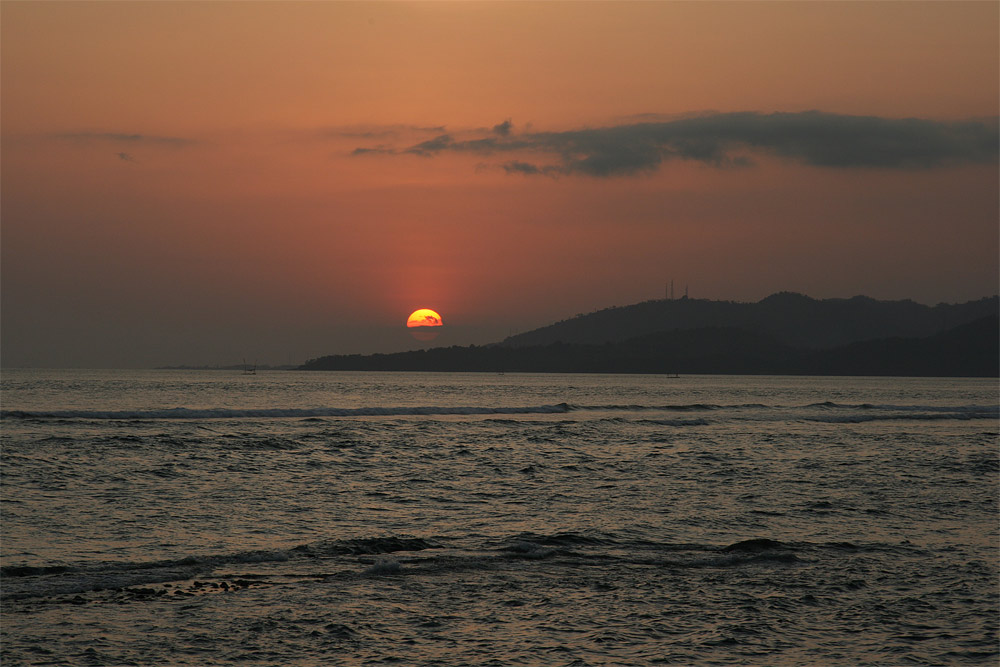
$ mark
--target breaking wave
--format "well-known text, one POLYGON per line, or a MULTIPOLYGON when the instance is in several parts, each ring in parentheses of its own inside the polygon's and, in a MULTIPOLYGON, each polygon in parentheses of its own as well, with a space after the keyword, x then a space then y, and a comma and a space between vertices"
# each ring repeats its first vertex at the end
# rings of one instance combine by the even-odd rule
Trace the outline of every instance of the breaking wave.
MULTIPOLYGON (((104 562, 77 564, 5 565, 0 570, 5 583, 2 593, 3 601, 118 591, 132 587, 212 577, 214 569, 245 565, 251 572, 239 574, 243 578, 255 579, 265 576, 251 573, 254 565, 336 560, 354 567, 338 576, 372 576, 417 574, 443 571, 492 569, 539 561, 556 562, 570 568, 597 563, 626 567, 643 566, 683 569, 726 568, 757 565, 778 566, 811 562, 816 558, 839 558, 846 554, 899 548, 880 544, 860 545, 841 543, 792 543, 763 538, 751 538, 723 546, 703 544, 678 544, 622 539, 612 534, 584 534, 563 532, 549 535, 525 533, 483 543, 462 545, 463 540, 392 536, 341 540, 327 539, 283 549, 197 555, 169 560, 141 562, 104 562)), ((272 567, 267 568, 268 576, 280 576, 272 567)))
POLYGON ((873 421, 896 420, 953 420, 996 419, 1000 418, 1000 409, 996 406, 980 406, 976 405, 962 406, 892 405, 860 404, 839 404, 831 402, 825 402, 805 406, 821 410, 819 414, 814 413, 803 417, 809 421, 835 423, 860 423, 873 421))

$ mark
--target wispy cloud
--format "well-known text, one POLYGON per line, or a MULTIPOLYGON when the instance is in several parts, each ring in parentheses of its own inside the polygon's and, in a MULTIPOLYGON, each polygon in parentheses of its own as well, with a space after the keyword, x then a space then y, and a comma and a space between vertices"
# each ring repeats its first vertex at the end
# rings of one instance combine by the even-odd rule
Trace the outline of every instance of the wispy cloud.
POLYGON ((396 152, 394 149, 386 147, 383 145, 373 147, 369 148, 361 147, 355 149, 350 153, 353 155, 376 154, 392 154, 396 152))
POLYGON ((530 175, 587 175, 599 177, 625 176, 654 171, 667 161, 680 159, 700 162, 717 168, 751 166, 753 153, 768 154, 814 166, 845 169, 856 168, 917 169, 964 163, 996 163, 1000 136, 995 120, 955 122, 842 115, 816 111, 766 114, 754 112, 717 113, 650 122, 633 122, 604 127, 555 132, 514 132, 510 119, 494 127, 487 134, 459 139, 448 132, 404 148, 359 148, 353 153, 410 154, 430 157, 444 153, 517 154, 517 158, 500 164, 506 172, 530 175), (540 156, 542 163, 523 159, 528 154, 540 156))
POLYGON ((534 164, 515 160, 502 164, 502 168, 508 173, 517 173, 531 175, 535 175, 548 173, 552 173, 553 169, 557 169, 550 166, 544 167, 540 167, 534 164))

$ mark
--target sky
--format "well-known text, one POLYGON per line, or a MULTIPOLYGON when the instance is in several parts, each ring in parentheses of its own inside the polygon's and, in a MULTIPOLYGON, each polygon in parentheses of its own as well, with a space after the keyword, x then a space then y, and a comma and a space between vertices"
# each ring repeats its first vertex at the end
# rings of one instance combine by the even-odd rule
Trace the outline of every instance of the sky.
POLYGON ((0 347, 2 366, 119 368, 238 363, 295 364, 323 355, 403 351, 429 346, 484 344, 582 313, 665 297, 667 283, 695 298, 755 301, 782 290, 821 298, 911 299, 926 304, 969 301, 998 293, 1000 3, 992 2, 16 2, 0 2, 0 347), (427 307, 440 313, 445 326, 432 344, 413 340, 404 327, 410 311, 427 307))

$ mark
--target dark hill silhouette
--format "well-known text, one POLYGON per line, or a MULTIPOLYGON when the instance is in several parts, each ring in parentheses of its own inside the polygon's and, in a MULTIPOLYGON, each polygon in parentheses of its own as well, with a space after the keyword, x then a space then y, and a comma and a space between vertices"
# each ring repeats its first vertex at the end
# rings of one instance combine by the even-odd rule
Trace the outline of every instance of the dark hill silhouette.
POLYGON ((926 338, 893 338, 858 342, 816 354, 802 367, 808 374, 944 376, 1000 376, 1000 318, 993 315, 926 338))
POLYGON ((845 299, 817 300, 797 293, 781 292, 754 303, 693 299, 657 300, 601 310, 507 338, 502 344, 513 347, 544 345, 556 342, 598 344, 623 341, 635 337, 664 331, 698 329, 710 327, 734 328, 771 337, 784 344, 802 348, 825 349, 859 341, 895 337, 925 337, 1000 312, 1000 300, 995 296, 960 304, 941 304, 931 307, 908 300, 896 301, 880 301, 862 296, 845 299))
POLYGON ((620 341, 597 344, 556 342, 544 345, 512 347, 498 345, 438 348, 393 354, 330 356, 312 360, 300 367, 305 370, 580 372, 650 373, 872 375, 915 376, 969 376, 996 377, 1000 372, 998 341, 1000 337, 1000 318, 993 315, 930 337, 875 339, 822 350, 791 346, 766 335, 729 327, 715 327, 657 332, 620 341))

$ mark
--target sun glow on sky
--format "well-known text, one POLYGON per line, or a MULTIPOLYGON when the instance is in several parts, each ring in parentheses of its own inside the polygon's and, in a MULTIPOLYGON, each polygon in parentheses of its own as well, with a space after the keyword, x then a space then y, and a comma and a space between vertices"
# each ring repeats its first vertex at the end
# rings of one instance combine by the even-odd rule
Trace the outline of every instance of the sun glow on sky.
POLYGON ((755 301, 782 289, 821 298, 863 295, 928 303, 966 301, 997 292, 1000 204, 996 131, 1000 105, 1000 4, 992 2, 836 3, 526 2, 401 2, 358 3, 0 2, 2 220, 0 251, 3 365, 115 367, 226 363, 248 357, 282 365, 332 353, 390 352, 408 349, 413 340, 398 325, 398 314, 428 300, 449 314, 448 342, 486 344, 584 312, 661 297, 667 280, 690 285, 691 297, 755 301))

